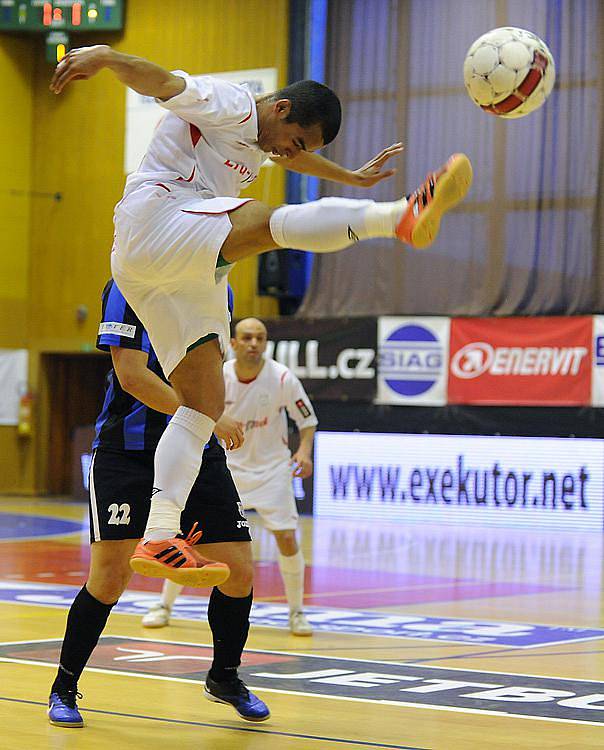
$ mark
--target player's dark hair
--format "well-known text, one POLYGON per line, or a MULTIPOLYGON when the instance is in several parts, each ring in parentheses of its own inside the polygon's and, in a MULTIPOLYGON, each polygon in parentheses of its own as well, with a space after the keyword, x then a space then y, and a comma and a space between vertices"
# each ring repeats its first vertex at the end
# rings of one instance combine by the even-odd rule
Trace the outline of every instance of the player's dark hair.
POLYGON ((317 124, 321 126, 323 141, 326 146, 337 136, 341 122, 341 105, 338 97, 329 87, 312 80, 302 80, 286 86, 273 94, 274 100, 287 99, 291 102, 291 111, 286 121, 297 123, 305 129, 317 124))

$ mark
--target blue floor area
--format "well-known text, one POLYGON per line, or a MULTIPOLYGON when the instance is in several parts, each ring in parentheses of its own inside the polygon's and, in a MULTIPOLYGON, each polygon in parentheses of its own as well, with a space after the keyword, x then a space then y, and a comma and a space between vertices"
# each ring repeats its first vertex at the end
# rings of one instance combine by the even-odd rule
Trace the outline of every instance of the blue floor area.
POLYGON ((16 540, 24 538, 51 536, 80 532, 83 527, 81 522, 42 516, 0 512, 0 540, 16 540))

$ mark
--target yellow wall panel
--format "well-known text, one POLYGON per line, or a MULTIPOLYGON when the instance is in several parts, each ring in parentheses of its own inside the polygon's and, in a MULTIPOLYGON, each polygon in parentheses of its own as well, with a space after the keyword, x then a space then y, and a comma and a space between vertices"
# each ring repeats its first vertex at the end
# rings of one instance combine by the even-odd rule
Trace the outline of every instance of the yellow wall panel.
MULTIPOLYGON (((0 265, 0 346, 29 346, 32 384, 39 391, 39 352, 44 351, 71 351, 94 347, 100 309, 100 292, 110 273, 109 259, 113 232, 112 211, 122 192, 125 177, 123 171, 125 112, 125 90, 107 70, 87 82, 75 82, 57 97, 47 90, 53 68, 45 61, 43 39, 1 37, 0 64, 5 102, 11 101, 11 118, 0 117, 0 162, 22 194, 0 194, 0 224, 3 228, 2 249, 12 248, 0 265), (88 318, 83 321, 77 319, 78 307, 88 308, 88 318), (15 219, 6 238, 7 216, 15 219)), ((125 33, 78 38, 81 45, 108 42, 121 51, 141 55, 170 69, 181 68, 195 74, 271 66, 278 68, 280 85, 285 84, 287 71, 288 0, 128 0, 125 33)), ((15 469, 15 482, 6 483, 0 476, 0 491, 44 489, 44 476, 34 478, 33 464, 43 467, 48 431, 39 401, 36 429, 31 445, 18 444, 13 431, 0 431, 0 451, 15 469)), ((233 273, 237 316, 276 314, 276 302, 255 294, 257 260, 243 262, 233 273)), ((280 167, 268 168, 249 194, 277 206, 284 200, 284 176, 280 167)))
MULTIPOLYGON (((2 178, 0 189, 0 348, 25 348, 28 342, 29 243, 31 205, 32 87, 33 65, 32 52, 33 44, 29 38, 1 37, 0 42, 0 78, 3 88, 0 122, 0 174, 2 178)), ((33 483, 33 470, 30 445, 18 442, 15 426, 0 426, 0 490, 19 492, 33 483)))
POLYGON ((30 39, 3 37, 0 42, 0 79, 3 83, 2 112, 0 119, 0 174, 2 178, 0 189, 0 348, 21 348, 27 346, 27 310, 29 258, 30 215, 32 198, 31 193, 32 99, 33 60, 31 55, 32 43, 30 39))

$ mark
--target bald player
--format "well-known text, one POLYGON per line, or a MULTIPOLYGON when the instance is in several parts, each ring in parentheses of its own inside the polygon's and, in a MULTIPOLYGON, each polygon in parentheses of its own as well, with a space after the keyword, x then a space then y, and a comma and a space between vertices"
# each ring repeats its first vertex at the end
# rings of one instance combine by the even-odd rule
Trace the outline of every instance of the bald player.
MULTIPOLYGON (((267 344, 267 329, 257 318, 248 318, 238 322, 231 343, 235 358, 224 363, 225 395, 225 414, 238 422, 244 433, 243 447, 228 453, 228 464, 244 508, 257 510, 263 525, 274 534, 279 552, 279 565, 290 611, 289 626, 293 635, 312 635, 312 629, 303 611, 304 559, 296 538, 298 515, 292 487, 292 476, 305 478, 313 474, 312 449, 317 420, 312 406, 299 380, 287 367, 264 356, 267 344), (296 424, 300 437, 298 450, 292 456, 288 448, 286 412, 296 424)), ((142 623, 148 627, 161 627, 168 624, 172 606, 182 587, 166 579, 161 601, 144 616, 142 623)))

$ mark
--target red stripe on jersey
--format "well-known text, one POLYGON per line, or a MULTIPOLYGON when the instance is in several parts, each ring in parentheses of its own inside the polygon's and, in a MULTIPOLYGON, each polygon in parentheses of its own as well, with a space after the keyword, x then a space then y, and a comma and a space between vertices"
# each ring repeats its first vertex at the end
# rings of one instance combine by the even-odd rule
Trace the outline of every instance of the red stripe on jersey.
POLYGON ((190 135, 192 143, 193 148, 195 148, 198 142, 202 136, 201 132, 198 127, 193 124, 190 124, 190 135))
POLYGON ((249 120, 251 118, 252 114, 252 109, 250 109, 250 111, 248 115, 242 120, 237 124, 243 124, 249 120))
POLYGON ((156 186, 159 186, 163 188, 169 192, 171 192, 171 191, 167 186, 162 183, 155 183, 156 186))
POLYGON ((185 179, 184 177, 180 176, 176 178, 178 182, 179 181, 191 182, 194 176, 195 172, 195 164, 191 173, 191 175, 187 178, 185 179))

